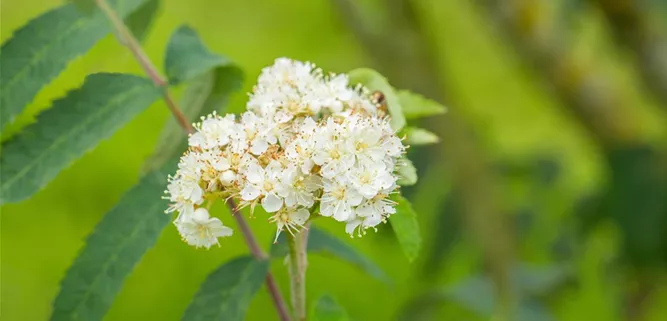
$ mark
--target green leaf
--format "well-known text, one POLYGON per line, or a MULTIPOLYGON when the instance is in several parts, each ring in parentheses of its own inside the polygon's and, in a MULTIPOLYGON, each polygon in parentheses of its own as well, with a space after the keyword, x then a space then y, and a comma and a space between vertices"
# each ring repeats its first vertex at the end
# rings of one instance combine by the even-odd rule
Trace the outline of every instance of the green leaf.
POLYGON ((611 168, 611 183, 605 193, 599 211, 603 217, 607 217, 615 221, 623 236, 622 250, 624 259, 628 260, 633 266, 642 268, 653 267, 664 267, 667 263, 667 171, 664 166, 667 162, 667 155, 647 145, 636 145, 638 146, 621 147, 608 151, 606 156, 611 168))
POLYGON ((192 79, 209 71, 214 68, 222 66, 235 66, 232 62, 224 57, 210 52, 204 45, 195 30, 187 26, 180 26, 174 33, 171 38, 167 47, 165 62, 165 70, 169 80, 170 84, 178 84, 192 79))
MULTIPOLYGON (((111 31, 110 26, 101 12, 97 11, 90 16, 80 12, 74 4, 68 4, 47 12, 29 22, 15 33, 0 49, 0 97, 0 131, 18 115, 40 90, 45 85, 55 78, 67 65, 70 61, 86 52, 99 40, 111 31)), ((138 7, 144 0, 120 0, 114 2, 120 16, 124 17, 138 7)))
POLYGON ((525 296, 533 297, 540 296, 545 296, 552 293, 572 279, 573 273, 571 269, 560 265, 550 265, 541 267, 537 267, 524 265, 519 265, 512 270, 512 278, 515 285, 525 296))
MULTIPOLYGON (((386 274, 377 265, 354 248, 336 237, 324 231, 314 227, 310 227, 308 234, 308 252, 334 256, 344 260, 356 266, 375 278, 385 283, 391 283, 386 274)), ((284 232, 278 239, 271 249, 271 258, 278 258, 286 256, 288 252, 287 244, 284 232)))
MULTIPOLYGON (((445 303, 454 303, 467 309, 486 319, 490 318, 498 311, 494 286, 491 280, 485 276, 474 276, 453 285, 443 288, 436 288, 421 295, 411 301, 409 305, 402 309, 400 320, 413 320, 415 315, 424 314, 424 311, 431 312, 436 307, 445 303)), ((516 311, 516 315, 510 320, 527 321, 550 321, 555 319, 538 299, 551 294, 572 277, 571 270, 559 265, 553 265, 541 267, 529 267, 522 264, 513 268, 511 272, 511 280, 514 285, 513 289, 518 293, 517 297, 521 298, 516 311)))
POLYGON ((160 4, 160 0, 147 0, 144 4, 133 12, 124 20, 125 24, 138 41, 143 41, 147 35, 150 28, 157 17, 157 15, 160 4))
MULTIPOLYGON (((512 269, 511 277, 515 290, 519 292, 524 299, 520 302, 517 312, 517 321, 528 321, 555 320, 545 307, 535 300, 536 296, 545 296, 551 293, 571 278, 571 270, 559 265, 553 265, 542 267, 531 267, 524 265, 520 265, 512 269)), ((448 298, 472 310, 485 317, 489 317, 493 314, 496 303, 492 281, 486 277, 478 276, 468 279, 446 289, 442 293, 448 298)))
POLYGON ((96 6, 95 0, 67 0, 72 3, 83 13, 87 15, 91 15, 95 12, 96 6))
POLYGON ((348 321, 349 319, 346 312, 331 296, 327 295, 322 295, 317 301, 311 313, 311 320, 316 321, 348 321))
MULTIPOLYGON (((208 114, 214 111, 221 111, 227 103, 229 95, 241 88, 243 80, 243 73, 239 67, 223 57, 220 59, 204 59, 208 61, 217 61, 224 64, 209 64, 205 63, 201 66, 191 66, 196 69, 202 74, 190 73, 182 79, 189 82, 180 104, 183 112, 193 123, 198 120, 199 116, 208 114), (204 66, 209 67, 207 71, 204 66)), ((190 63, 197 63, 197 57, 210 54, 206 48, 200 43, 193 45, 193 39, 200 40, 189 27, 181 27, 173 35, 167 49, 167 58, 174 64, 179 64, 177 60, 182 59, 190 63)), ((175 152, 186 150, 180 145, 173 142, 183 141, 186 136, 174 118, 170 118, 167 124, 161 133, 156 151, 145 166, 151 166, 151 164, 167 158, 175 152)))
POLYGON ((396 213, 388 217, 399 243, 408 259, 411 263, 417 257, 421 247, 422 240, 416 214, 408 200, 399 195, 395 195, 391 198, 397 203, 396 208, 396 213))
MULTIPOLYGON (((446 289, 440 293, 445 301, 451 301, 478 314, 483 317, 488 318, 492 317, 497 307, 492 282, 486 278, 472 278, 446 289)), ((525 299, 519 303, 514 320, 521 321, 550 321, 554 319, 546 308, 538 302, 529 299, 525 299)))
POLYGON ((250 257, 240 257, 226 263, 209 275, 187 308, 182 320, 187 321, 212 321, 216 320, 233 321, 243 321, 246 311, 254 295, 262 285, 268 272, 269 266, 269 260, 259 261, 250 257))
POLYGON ((397 173, 399 177, 397 184, 401 186, 408 186, 415 185, 418 180, 417 171, 412 162, 406 157, 402 157, 397 164, 397 173))
POLYGON ((66 97, 54 102, 52 107, 39 115, 36 123, 30 125, 3 146, 3 151, 0 157, 0 204, 20 201, 28 197, 42 188, 60 172, 78 158, 97 145, 100 141, 109 137, 118 129, 153 103, 161 94, 160 90, 154 86, 150 80, 132 75, 102 73, 89 76, 81 88, 69 92, 66 97))
POLYGON ((434 144, 439 142, 439 137, 435 134, 425 129, 414 127, 407 127, 403 129, 403 133, 407 136, 405 142, 410 145, 421 145, 434 144))
MULTIPOLYGON (((433 235, 429 240, 429 244, 424 246, 425 250, 424 269, 425 277, 433 277, 439 274, 445 264, 449 262, 448 258, 455 245, 459 244, 464 233, 463 225, 462 221, 463 217, 462 200, 460 196, 460 190, 451 186, 451 182, 443 178, 444 174, 433 177, 425 174, 425 180, 432 180, 423 182, 413 195, 415 195, 413 200, 417 203, 424 199, 425 195, 430 198, 438 198, 426 207, 421 206, 423 212, 425 208, 431 210, 433 213, 432 223, 427 226, 425 234, 433 235), (434 193, 433 189, 436 184, 439 190, 434 193)), ((425 213, 421 212, 422 216, 430 213, 425 213)))
POLYGON ((350 71, 348 74, 351 84, 362 84, 371 91, 380 91, 384 95, 391 118, 390 122, 393 129, 398 131, 404 127, 406 123, 406 120, 403 113, 401 103, 393 88, 389 83, 386 78, 376 71, 368 68, 360 68, 350 71))
POLYGON ((446 107, 438 103, 419 94, 406 90, 399 90, 397 95, 401 105, 404 116, 408 119, 413 119, 443 114, 447 111, 446 107))
POLYGON ((162 198, 168 175, 176 170, 176 158, 160 170, 149 173, 142 178, 140 182, 127 192, 113 209, 105 215, 92 234, 87 238, 85 246, 73 263, 62 282, 60 291, 54 302, 51 320, 55 321, 68 320, 101 320, 109 309, 114 299, 120 290, 125 279, 142 257, 156 242, 163 229, 170 220, 170 215, 163 214, 169 203, 162 198))

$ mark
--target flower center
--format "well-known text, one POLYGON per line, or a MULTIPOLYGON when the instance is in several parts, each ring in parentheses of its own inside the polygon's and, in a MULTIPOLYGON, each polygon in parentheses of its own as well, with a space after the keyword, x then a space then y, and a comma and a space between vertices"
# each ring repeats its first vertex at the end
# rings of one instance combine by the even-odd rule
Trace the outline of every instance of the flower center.
POLYGON ((256 130, 252 128, 246 128, 245 130, 248 140, 252 141, 253 140, 254 140, 257 134, 257 130, 256 130))
POLYGON ((274 188, 274 184, 272 182, 266 181, 263 183, 263 187, 265 191, 272 191, 274 188))
POLYGON ((288 111, 293 114, 295 114, 299 113, 301 108, 300 107, 296 102, 289 102, 287 106, 288 111))
POLYGON ((202 224, 197 226, 197 232, 200 238, 204 238, 207 237, 208 231, 207 226, 202 224))
POLYGON ((339 151, 337 150, 339 149, 332 149, 330 152, 330 157, 335 160, 340 158, 340 156, 341 156, 339 151))
POLYGON ((366 142, 357 142, 355 146, 357 152, 360 152, 368 148, 368 144, 364 143, 366 142))
POLYGON ((383 193, 379 193, 371 200, 376 201, 377 201, 385 199, 388 195, 383 193))
POLYGON ((332 194, 333 195, 335 199, 340 200, 338 201, 345 199, 345 195, 346 191, 345 188, 341 187, 333 191, 332 194))
POLYGON ((241 159, 240 155, 236 154, 232 154, 231 157, 230 162, 232 167, 236 168, 237 167, 240 165, 241 159))

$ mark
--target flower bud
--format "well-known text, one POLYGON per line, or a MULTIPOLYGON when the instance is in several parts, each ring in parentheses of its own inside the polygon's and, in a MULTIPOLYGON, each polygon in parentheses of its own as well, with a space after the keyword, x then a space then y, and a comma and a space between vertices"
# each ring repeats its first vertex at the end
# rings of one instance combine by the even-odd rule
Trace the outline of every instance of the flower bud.
POLYGON ((208 221, 210 216, 208 211, 204 208, 199 208, 194 211, 192 218, 195 222, 202 224, 208 221))
POLYGON ((222 184, 226 186, 228 186, 232 184, 236 179, 236 174, 231 170, 226 170, 221 173, 219 179, 222 184))

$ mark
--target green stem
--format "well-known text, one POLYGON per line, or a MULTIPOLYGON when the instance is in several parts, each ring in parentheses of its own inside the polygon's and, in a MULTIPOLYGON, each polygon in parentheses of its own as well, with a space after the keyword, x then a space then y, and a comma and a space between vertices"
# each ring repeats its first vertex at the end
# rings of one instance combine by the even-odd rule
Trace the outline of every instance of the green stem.
POLYGON ((294 320, 299 321, 306 321, 306 300, 305 279, 305 275, 307 267, 306 244, 307 240, 307 230, 305 229, 295 235, 288 235, 289 255, 289 268, 290 280, 291 296, 294 320))

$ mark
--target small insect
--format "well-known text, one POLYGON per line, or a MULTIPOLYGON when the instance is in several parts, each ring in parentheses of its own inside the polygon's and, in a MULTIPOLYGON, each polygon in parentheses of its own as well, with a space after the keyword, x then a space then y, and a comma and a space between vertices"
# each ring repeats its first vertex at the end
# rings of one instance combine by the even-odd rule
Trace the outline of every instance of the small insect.
POLYGON ((387 104, 385 95, 382 92, 378 91, 374 91, 371 95, 371 101, 375 104, 376 108, 377 108, 385 112, 387 111, 387 104))

